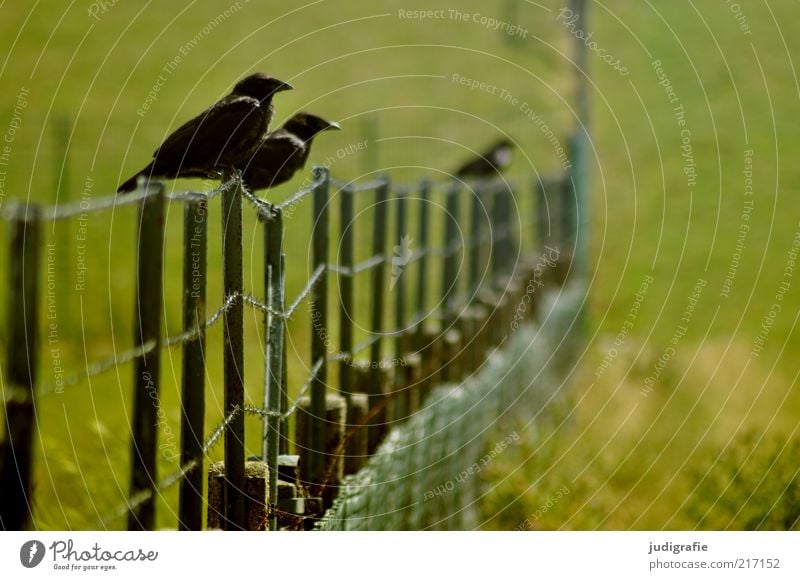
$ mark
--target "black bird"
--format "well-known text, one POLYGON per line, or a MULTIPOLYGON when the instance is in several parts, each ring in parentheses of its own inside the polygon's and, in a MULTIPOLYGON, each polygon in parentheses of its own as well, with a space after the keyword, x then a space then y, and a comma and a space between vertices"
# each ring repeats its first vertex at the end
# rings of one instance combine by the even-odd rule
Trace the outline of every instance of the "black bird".
POLYGON ((300 112, 291 117, 281 128, 263 136, 260 144, 245 167, 242 167, 244 184, 252 191, 259 189, 268 189, 287 182, 299 169, 303 168, 309 156, 313 140, 321 131, 341 129, 338 124, 309 113, 300 112))
POLYGON ((497 142, 490 148, 481 154, 475 157, 463 165, 455 172, 455 176, 459 178, 475 177, 482 178, 491 178, 496 176, 511 164, 513 145, 509 139, 503 138, 497 142))
POLYGON ((245 78, 235 85, 233 91, 200 115, 192 119, 173 132, 153 154, 153 161, 119 187, 118 192, 134 191, 138 176, 165 178, 194 177, 220 178, 225 171, 239 166, 249 158, 268 129, 274 115, 273 95, 278 92, 291 89, 291 84, 257 73, 245 78))

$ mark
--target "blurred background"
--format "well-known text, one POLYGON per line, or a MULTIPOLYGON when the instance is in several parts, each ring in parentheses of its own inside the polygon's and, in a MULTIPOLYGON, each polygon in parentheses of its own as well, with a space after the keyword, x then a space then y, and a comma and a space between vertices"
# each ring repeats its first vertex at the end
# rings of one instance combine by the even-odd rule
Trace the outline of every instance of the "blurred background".
MULTIPOLYGON (((564 390, 566 403, 544 439, 523 438, 494 461, 484 480, 483 529, 514 529, 527 520, 533 529, 785 529, 800 526, 798 415, 800 283, 795 262, 800 244, 800 167, 795 162, 800 89, 794 65, 800 46, 788 28, 800 15, 800 5, 792 2, 608 2, 588 1, 591 126, 591 251, 587 340, 578 370, 564 390)), ((311 164, 327 161, 334 176, 348 181, 388 173, 395 182, 408 183, 426 175, 438 180, 503 134, 519 146, 508 177, 520 185, 517 196, 531 195, 534 179, 563 168, 557 149, 576 125, 572 26, 559 1, 437 2, 389 1, 366 4, 325 0, 289 7, 276 2, 199 1, 184 5, 45 0, 0 5, 0 133, 0 204, 17 199, 53 204, 111 195, 119 183, 146 164, 157 145, 173 130, 229 91, 239 78, 259 70, 292 83, 296 89, 276 97, 276 125, 302 109, 339 122, 344 130, 317 138, 306 173, 268 193, 269 200, 283 200, 308 179, 311 164)), ((123 368, 45 400, 40 406, 35 485, 37 527, 58 529, 93 529, 127 494, 131 371, 123 368)), ((132 346, 135 212, 125 209, 47 228, 47 243, 55 243, 57 336, 42 354, 41 381, 57 380, 52 347, 67 370, 132 346)), ((248 395, 260 400, 263 374, 262 316, 247 312, 248 395)), ((261 293, 261 239, 253 212, 245 212, 245 287, 261 293)), ((208 427, 221 413, 221 328, 209 332, 208 427)), ((304 312, 289 323, 290 377, 307 371, 308 316, 304 312)), ((163 406, 178 433, 180 353, 173 349, 164 363, 163 406)), ((310 204, 298 208, 287 222, 286 246, 309 261, 310 204)), ((216 308, 221 297, 219 218, 210 218, 209 308, 216 308)), ((180 332, 180 275, 165 277, 165 333, 180 332)), ((181 212, 172 207, 168 217, 166 271, 179 272, 181 212)), ((174 526, 177 490, 161 498, 160 525, 174 526)), ((298 266, 287 273, 288 296, 297 295, 309 272, 298 266)), ((214 186, 189 181, 174 183, 176 190, 214 186)), ((7 342, 5 309, 0 309, 0 340, 7 342)))

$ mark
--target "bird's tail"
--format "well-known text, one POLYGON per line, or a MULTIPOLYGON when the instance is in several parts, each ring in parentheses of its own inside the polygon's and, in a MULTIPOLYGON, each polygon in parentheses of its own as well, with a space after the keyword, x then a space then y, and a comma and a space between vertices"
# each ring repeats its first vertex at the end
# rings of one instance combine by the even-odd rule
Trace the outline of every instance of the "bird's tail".
POLYGON ((133 191, 137 188, 137 181, 140 176, 150 176, 153 172, 153 161, 140 171, 135 174, 130 178, 119 186, 116 193, 127 193, 133 191))

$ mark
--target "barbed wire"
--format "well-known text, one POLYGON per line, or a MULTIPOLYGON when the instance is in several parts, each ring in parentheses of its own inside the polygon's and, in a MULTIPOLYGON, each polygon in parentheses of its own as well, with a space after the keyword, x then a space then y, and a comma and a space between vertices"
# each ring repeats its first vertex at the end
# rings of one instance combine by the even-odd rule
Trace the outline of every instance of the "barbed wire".
POLYGON ((352 193, 374 190, 382 186, 389 186, 390 192, 394 193, 402 186, 397 186, 393 187, 390 181, 384 177, 360 183, 353 181, 346 182, 330 177, 330 183, 340 189, 347 189, 352 193))
POLYGON ((325 181, 325 175, 321 175, 314 179, 311 184, 299 190, 291 196, 282 202, 276 205, 276 209, 283 210, 292 205, 297 203, 312 192, 325 181))
POLYGON ((85 370, 63 379, 59 382, 44 383, 37 390, 37 396, 45 396, 62 390, 80 383, 94 376, 102 374, 112 369, 132 361, 137 358, 153 351, 157 345, 157 341, 151 340, 140 346, 134 348, 98 361, 88 364, 85 370))
POLYGON ((370 270, 386 261, 386 257, 380 254, 376 254, 368 258, 361 262, 350 267, 327 263, 328 270, 340 276, 351 277, 363 272, 370 270))
MULTIPOLYGON (((200 462, 197 458, 182 465, 176 470, 158 482, 154 489, 143 490, 130 497, 126 503, 115 510, 109 515, 101 519, 103 527, 132 511, 153 497, 154 493, 161 493, 182 479, 188 473, 199 466, 200 462)), ((241 410, 237 406, 225 417, 205 440, 200 452, 204 460, 208 454, 221 438, 225 429, 241 410)))
MULTIPOLYGON (((341 351, 319 359, 314 364, 291 406, 282 412, 249 405, 234 408, 207 437, 201 450, 202 457, 185 463, 157 483, 154 488, 140 492, 130 497, 124 505, 102 520, 104 524, 132 511, 159 493, 171 487, 199 465, 223 436, 225 429, 239 413, 276 418, 281 422, 288 420, 298 409, 326 360, 350 360, 385 337, 393 338, 416 332, 425 316, 420 316, 415 323, 402 329, 374 333, 347 352, 341 351)), ((349 267, 332 264, 320 264, 311 275, 303 288, 288 308, 278 311, 265 302, 253 296, 240 292, 227 296, 220 307, 205 321, 182 333, 165 337, 160 342, 160 347, 167 348, 198 339, 241 299, 243 303, 271 315, 288 320, 310 294, 326 270, 338 275, 352 277, 388 261, 387 255, 375 255, 349 267)), ((256 196, 243 185, 238 175, 207 192, 180 192, 163 195, 170 202, 192 202, 212 199, 237 186, 242 195, 257 211, 260 217, 268 216, 276 210, 283 210, 299 202, 327 180, 332 184, 352 192, 372 190, 385 186, 398 196, 408 195, 410 190, 407 186, 393 186, 385 177, 362 183, 342 182, 331 177, 325 172, 316 172, 314 181, 277 205, 256 196)), ((50 221, 62 220, 126 206, 140 204, 152 197, 163 194, 163 184, 155 183, 133 193, 39 208, 41 218, 50 221)), ((151 340, 142 345, 87 365, 83 371, 54 383, 44 383, 36 395, 46 395, 74 385, 134 360, 151 352, 159 346, 159 341, 151 340)), ((417 260, 426 255, 447 257, 462 249, 466 244, 459 240, 440 248, 427 247, 414 251, 406 263, 417 260)), ((20 217, 20 204, 0 207, 0 218, 7 219, 20 217)), ((472 236, 467 243, 470 247, 492 235, 472 236)), ((503 232, 504 236, 512 235, 507 227, 503 232)), ((494 239, 501 239, 495 234, 494 239)))
MULTIPOLYGON (((288 309, 282 312, 274 309, 264 302, 250 295, 239 293, 235 293, 228 296, 220 307, 204 322, 187 331, 161 339, 161 348, 168 348, 194 340, 200 337, 205 330, 212 326, 241 298, 243 302, 264 312, 288 320, 307 296, 320 278, 325 268, 324 264, 318 267, 309 279, 306 285, 288 309)), ((104 373, 133 360, 154 350, 157 342, 152 340, 141 345, 87 365, 85 370, 55 382, 43 383, 37 391, 37 396, 45 396, 79 384, 93 377, 104 373)))
MULTIPOLYGON (((157 342, 152 340, 139 346, 88 364, 85 370, 65 378, 58 382, 43 383, 37 392, 37 396, 45 396, 75 385, 127 363, 154 350, 157 342)), ((216 311, 202 325, 197 325, 191 330, 175 335, 167 336, 161 340, 161 348, 167 348, 197 339, 208 328, 214 325, 221 318, 223 314, 231 308, 238 297, 237 293, 227 297, 220 308, 216 311)))
POLYGON ((317 376, 325 359, 320 357, 312 367, 306 380, 300 389, 292 405, 283 413, 251 405, 245 406, 245 412, 252 415, 257 415, 263 417, 277 417, 280 422, 286 421, 299 407, 302 402, 302 398, 305 396, 314 380, 317 376))
MULTIPOLYGON (((244 405, 243 409, 237 406, 219 423, 205 440, 201 450, 202 459, 206 459, 212 448, 219 442, 226 428, 242 409, 245 414, 267 417, 278 417, 280 422, 286 421, 290 416, 296 412, 322 366, 324 359, 320 357, 313 366, 303 386, 300 390, 292 406, 282 413, 268 410, 264 408, 250 405, 244 405)), ((135 494, 123 505, 101 520, 104 527, 116 519, 123 516, 132 511, 153 497, 154 493, 161 493, 178 482, 191 471, 199 466, 201 459, 192 459, 159 481, 153 490, 144 490, 135 494)))
POLYGON ((219 196, 231 187, 235 186, 238 181, 238 177, 234 177, 222 183, 217 187, 207 192, 199 192, 189 191, 167 194, 166 198, 171 201, 182 202, 193 201, 200 197, 209 200, 219 196))
POLYGON ((290 318, 299 305, 307 296, 315 285, 316 285, 326 268, 326 264, 320 264, 315 270, 303 289, 290 306, 289 308, 284 311, 284 318, 286 319, 290 318))

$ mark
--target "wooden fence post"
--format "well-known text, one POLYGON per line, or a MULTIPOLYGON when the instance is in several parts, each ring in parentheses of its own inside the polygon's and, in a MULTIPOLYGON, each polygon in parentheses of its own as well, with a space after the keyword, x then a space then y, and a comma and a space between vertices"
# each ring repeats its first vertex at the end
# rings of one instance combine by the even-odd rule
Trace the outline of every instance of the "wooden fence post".
MULTIPOLYGON (((224 451, 225 476, 223 529, 242 530, 246 527, 245 504, 245 459, 244 438, 245 434, 244 397, 243 317, 242 222, 242 197, 240 176, 236 175, 236 186, 224 188, 222 196, 223 266, 223 301, 232 296, 237 297, 223 315, 224 412, 226 417, 232 416, 225 429, 224 451)), ((226 175, 226 181, 234 176, 226 175)))
POLYGON ((7 346, 7 365, 6 375, 11 393, 6 399, 4 408, 6 432, 0 455, 0 530, 23 530, 30 526, 33 505, 30 488, 33 438, 36 422, 34 386, 36 382, 38 358, 38 304, 39 276, 40 214, 38 206, 21 204, 16 207, 16 214, 11 221, 10 234, 10 277, 8 291, 8 322, 11 326, 7 346))
MULTIPOLYGON (((283 223, 281 210, 276 208, 267 215, 261 214, 264 225, 265 289, 267 303, 272 311, 265 315, 265 322, 267 342, 266 355, 265 398, 264 406, 270 414, 264 419, 263 448, 263 458, 267 461, 269 484, 269 496, 274 504, 278 495, 278 457, 280 448, 282 403, 283 377, 285 370, 283 366, 285 321, 281 314, 276 316, 275 312, 284 313, 284 296, 282 262, 283 223)), ((271 512, 269 518, 269 530, 278 530, 277 515, 271 512)))
POLYGON ((307 441, 310 447, 310 464, 307 471, 312 488, 321 484, 325 475, 326 463, 327 426, 326 413, 327 364, 329 342, 327 308, 327 269, 329 242, 329 170, 325 167, 314 167, 315 178, 321 178, 313 193, 312 241, 313 245, 313 271, 322 268, 321 274, 311 290, 311 368, 321 361, 320 366, 311 384, 310 417, 308 423, 307 441))
POLYGON ((203 502, 203 458, 205 403, 205 352, 207 237, 207 197, 197 194, 191 196, 184 209, 183 319, 184 332, 196 332, 192 338, 183 343, 182 357, 181 430, 180 464, 184 466, 191 463, 196 463, 186 473, 180 482, 179 505, 179 530, 202 530, 203 502))
POLYGON ((131 498, 146 492, 149 496, 128 513, 128 526, 129 530, 153 530, 155 523, 155 511, 157 471, 157 446, 159 423, 160 324, 162 313, 162 301, 164 230, 164 188, 162 183, 149 183, 145 186, 152 194, 141 202, 137 235, 137 251, 136 264, 137 270, 134 344, 143 347, 150 346, 149 350, 137 357, 134 362, 134 402, 131 423, 133 428, 132 441, 131 498))

